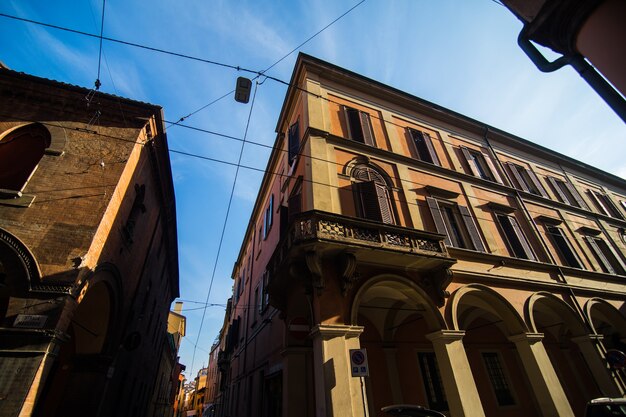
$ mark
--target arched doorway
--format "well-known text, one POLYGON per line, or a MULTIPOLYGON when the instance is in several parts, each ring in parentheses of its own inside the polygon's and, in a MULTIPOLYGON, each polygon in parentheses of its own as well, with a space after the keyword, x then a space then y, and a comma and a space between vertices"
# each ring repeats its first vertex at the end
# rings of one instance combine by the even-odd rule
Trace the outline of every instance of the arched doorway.
POLYGON ((79 296, 67 330, 68 341, 61 346, 57 359, 48 379, 45 390, 37 410, 37 416, 72 416, 97 415, 104 394, 106 381, 114 350, 114 344, 111 336, 115 331, 116 306, 113 289, 114 275, 108 271, 102 270, 95 273, 86 283, 79 296))
POLYGON ((585 310, 591 325, 596 333, 603 336, 602 343, 606 349, 615 349, 620 350, 626 353, 626 318, 620 313, 618 309, 606 301, 598 298, 595 298, 588 301, 585 306, 585 310))
POLYGON ((598 355, 593 349, 585 349, 584 343, 592 343, 588 336, 590 331, 582 321, 579 315, 562 299, 552 294, 541 292, 532 295, 528 300, 526 306, 526 312, 532 331, 545 335, 542 341, 575 415, 580 416, 584 415, 586 404, 589 400, 602 396, 596 376, 592 372, 590 367, 595 365, 598 358, 585 358, 585 355, 598 355))
MULTIPOLYGON (((593 298, 586 303, 584 309, 590 324, 595 334, 600 335, 604 354, 610 350, 617 350, 626 353, 626 319, 617 308, 605 300, 597 298, 593 298)), ((618 384, 622 393, 626 390, 626 373, 623 368, 618 370, 614 369, 609 370, 616 384, 618 384)), ((604 359, 604 364, 606 367, 606 360, 604 359)))
POLYGON ((444 411, 448 409, 446 398, 437 362, 431 341, 427 339, 426 335, 446 327, 444 321, 437 309, 420 287, 410 280, 396 275, 384 275, 371 279, 361 287, 355 298, 352 310, 352 324, 363 326, 364 330, 360 337, 360 346, 367 349, 371 376, 367 380, 367 392, 370 415, 382 416, 380 409, 384 406, 392 404, 405 403, 417 404, 444 411))

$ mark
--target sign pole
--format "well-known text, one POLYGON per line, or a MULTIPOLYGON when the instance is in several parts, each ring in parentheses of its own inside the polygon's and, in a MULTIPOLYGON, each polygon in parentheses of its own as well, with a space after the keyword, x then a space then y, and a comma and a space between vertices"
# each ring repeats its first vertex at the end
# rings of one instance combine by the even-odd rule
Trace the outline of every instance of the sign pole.
POLYGON ((367 398, 366 395, 364 383, 364 377, 360 377, 361 389, 362 394, 364 411, 364 415, 365 417, 369 417, 368 408, 367 398))

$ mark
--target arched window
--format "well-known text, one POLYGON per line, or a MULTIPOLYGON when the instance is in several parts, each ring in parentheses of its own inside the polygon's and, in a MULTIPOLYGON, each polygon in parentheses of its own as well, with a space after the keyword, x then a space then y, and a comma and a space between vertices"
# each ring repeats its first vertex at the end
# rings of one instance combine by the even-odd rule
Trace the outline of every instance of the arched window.
POLYGON ((22 191, 44 154, 45 149, 50 147, 51 141, 50 132, 41 123, 34 123, 16 128, 4 134, 0 139, 0 178, 0 189, 18 192, 22 191))
POLYGON ((351 172, 356 210, 359 217, 389 224, 395 224, 395 219, 393 205, 391 201, 391 197, 390 188, 384 176, 375 168, 369 165, 361 164, 354 166, 351 172))

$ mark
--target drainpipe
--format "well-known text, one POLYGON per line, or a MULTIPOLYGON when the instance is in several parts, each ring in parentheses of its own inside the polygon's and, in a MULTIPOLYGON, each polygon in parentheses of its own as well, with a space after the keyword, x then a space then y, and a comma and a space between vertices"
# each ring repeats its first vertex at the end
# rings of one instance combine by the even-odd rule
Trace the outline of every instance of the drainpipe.
POLYGON ((546 59, 537 48, 533 45, 528 37, 528 25, 525 25, 518 37, 518 45, 541 72, 553 72, 561 68, 566 65, 572 66, 579 74, 614 111, 626 124, 626 100, 596 71, 594 67, 587 62, 583 56, 577 53, 562 56, 551 62, 546 59))
MULTIPOLYGON (((556 268, 560 279, 565 285, 573 302, 574 308, 582 319, 590 334, 596 335, 594 329, 584 311, 580 305, 572 288, 567 281, 565 275, 552 254, 548 249, 546 244, 539 231, 539 228, 533 220, 518 190, 514 188, 516 201, 522 208, 527 219, 533 227, 537 235, 542 246, 550 261, 556 268)), ((484 140, 504 175, 511 184, 513 184, 508 173, 504 168, 488 138, 489 128, 485 126, 484 140)), ((618 373, 614 373, 621 385, 623 390, 626 391, 626 385, 621 377, 618 373)), ((607 352, 601 341, 595 339, 595 341, 603 352, 607 352)), ((594 379, 597 388, 602 394, 602 390, 594 379)))

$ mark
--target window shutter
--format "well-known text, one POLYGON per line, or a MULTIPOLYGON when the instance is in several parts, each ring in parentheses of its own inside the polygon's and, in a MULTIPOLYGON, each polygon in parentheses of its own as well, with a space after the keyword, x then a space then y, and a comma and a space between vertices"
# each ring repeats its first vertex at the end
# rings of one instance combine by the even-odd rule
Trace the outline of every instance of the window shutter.
POLYGON ((344 107, 344 111, 346 118, 346 123, 348 131, 348 137, 353 140, 364 143, 363 130, 361 124, 361 120, 360 113, 358 110, 345 106, 344 107))
POLYGON ((566 181, 565 184, 567 188, 573 197, 576 201, 579 207, 586 209, 587 207, 586 203, 584 201, 574 186, 568 181, 566 181))
POLYGON ((520 174, 515 164, 509 162, 505 163, 505 164, 508 169, 513 177, 514 177, 516 182, 517 182, 518 186, 517 188, 527 192, 531 192, 530 191, 526 183, 520 174))
POLYGON ((560 201, 565 203, 569 203, 569 201, 567 197, 562 191, 559 186, 556 179, 552 177, 548 176, 547 178, 553 189, 556 193, 560 201))
POLYGON ((600 199, 595 191, 589 189, 588 194, 601 213, 602 214, 608 215, 604 206, 600 200, 600 199))
POLYGON ((615 260, 618 264, 621 269, 621 271, 616 271, 616 273, 622 275, 626 274, 626 265, 623 261, 619 253, 613 247, 611 243, 612 242, 604 241, 605 245, 612 254, 613 255, 615 260))
POLYGON ((471 172, 473 176, 478 177, 480 177, 479 171, 467 147, 461 146, 460 148, 469 166, 471 172))
POLYGON ((289 128, 288 135, 288 157, 289 165, 291 165, 295 159, 298 153, 300 144, 299 141, 300 137, 299 136, 299 121, 297 121, 289 128))
POLYGON ((386 186, 381 184, 375 183, 375 189, 376 191, 381 219, 382 222, 388 224, 394 224, 394 218, 390 200, 389 191, 386 186))
POLYGON ((531 260, 536 261, 536 258, 529 244, 529 243, 515 218, 511 216, 507 216, 525 253, 527 257, 527 259, 531 260))
POLYGON ((356 187, 357 195, 357 201, 360 203, 358 208, 362 217, 368 219, 376 221, 382 221, 381 211, 379 205, 379 200, 376 188, 376 183, 373 181, 364 182, 352 184, 356 187))
POLYGON ((451 242, 448 235, 445 225, 437 200, 431 197, 426 197, 427 202, 435 224, 437 232, 446 236, 445 241, 446 246, 452 246, 451 242))
POLYGON ((489 155, 483 153, 483 158, 488 166, 491 173, 491 175, 494 179, 495 181, 502 184, 503 182, 494 164, 489 156, 489 155))
POLYGON ((541 196, 545 198, 549 198, 548 194, 547 194, 545 189, 537 176, 533 171, 529 169, 525 169, 528 175, 536 189, 540 192, 541 196))
POLYGON ((626 210, 626 201, 622 200, 621 199, 620 203, 622 207, 624 210, 625 212, 626 210))
POLYGON ((441 166, 441 164, 435 151, 430 135, 427 133, 420 132, 422 135, 425 144, 427 148, 433 163, 434 164, 440 166, 441 166))
POLYGON ((462 216, 464 224, 472 242, 473 246, 476 251, 484 252, 486 251, 481 238, 477 227, 472 216, 471 215, 468 208, 464 206, 458 205, 458 208, 462 216))
POLYGON ((363 112, 359 112, 360 119, 363 139, 364 143, 371 146, 375 146, 374 137, 373 133, 369 114, 363 112))
POLYGON ((624 218, 620 212, 618 208, 613 202, 611 198, 606 194, 603 194, 602 197, 603 199, 609 207, 612 212, 614 212, 610 215, 617 218, 622 219, 624 218))
POLYGON ((616 274, 615 270, 600 248, 593 237, 587 236, 583 236, 588 243, 596 258, 601 263, 605 270, 612 274, 616 274))

